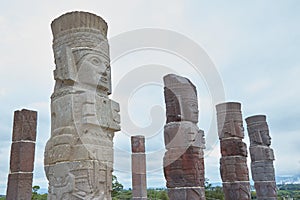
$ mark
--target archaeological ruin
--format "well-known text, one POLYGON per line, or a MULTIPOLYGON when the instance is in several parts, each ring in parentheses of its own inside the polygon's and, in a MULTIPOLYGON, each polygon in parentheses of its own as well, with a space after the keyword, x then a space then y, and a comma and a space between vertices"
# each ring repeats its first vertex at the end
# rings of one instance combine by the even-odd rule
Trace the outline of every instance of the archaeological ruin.
MULTIPOLYGON (((108 25, 101 17, 91 13, 75 11, 64 14, 53 20, 51 24, 53 39, 52 45, 55 64, 55 69, 53 73, 55 83, 54 90, 51 96, 51 133, 46 145, 44 155, 44 169, 48 182, 48 200, 66 199, 71 200, 111 200, 114 157, 113 140, 116 131, 120 131, 120 105, 110 98, 112 91, 109 46, 107 37, 108 25)), ((198 128, 199 112, 197 90, 194 84, 187 78, 173 74, 168 74, 163 77, 166 112, 166 123, 163 129, 163 171, 167 189, 167 193, 170 200, 205 200, 205 173, 204 160, 205 140, 204 131, 198 128)), ((241 103, 235 102, 227 102, 216 105, 218 135, 220 144, 220 172, 225 200, 251 200, 249 173, 247 162, 247 145, 243 142, 244 132, 241 103)), ((32 189, 37 121, 37 112, 24 109, 14 113, 10 166, 8 179, 6 200, 27 200, 32 198, 32 189)), ((265 115, 255 115, 245 119, 250 141, 249 149, 251 161, 251 172, 258 200, 277 200, 277 194, 274 165, 274 153, 271 147, 271 139, 265 115)), ((147 200, 147 171, 145 141, 145 136, 141 135, 131 136, 131 166, 132 200, 147 200)))

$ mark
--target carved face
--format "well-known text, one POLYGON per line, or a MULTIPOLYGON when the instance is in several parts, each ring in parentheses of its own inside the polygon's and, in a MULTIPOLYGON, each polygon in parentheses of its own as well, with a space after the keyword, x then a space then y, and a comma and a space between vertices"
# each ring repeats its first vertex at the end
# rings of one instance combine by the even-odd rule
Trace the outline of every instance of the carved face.
POLYGON ((243 123, 242 121, 236 120, 231 119, 231 120, 225 122, 223 126, 223 124, 218 128, 221 128, 221 135, 218 137, 222 138, 235 137, 243 138, 244 136, 244 132, 243 123))
POLYGON ((109 61, 100 54, 99 52, 90 50, 78 50, 74 55, 75 57, 77 70, 78 72, 78 82, 81 83, 86 84, 90 86, 96 87, 101 90, 106 91, 110 94, 111 84, 111 75, 109 61))
POLYGON ((194 122, 198 122, 198 117, 199 113, 197 101, 193 99, 183 99, 185 100, 181 101, 181 107, 182 119, 185 120, 194 122))
POLYGON ((266 129, 258 131, 260 132, 260 134, 261 138, 264 145, 270 146, 271 144, 271 137, 269 135, 269 131, 266 129))

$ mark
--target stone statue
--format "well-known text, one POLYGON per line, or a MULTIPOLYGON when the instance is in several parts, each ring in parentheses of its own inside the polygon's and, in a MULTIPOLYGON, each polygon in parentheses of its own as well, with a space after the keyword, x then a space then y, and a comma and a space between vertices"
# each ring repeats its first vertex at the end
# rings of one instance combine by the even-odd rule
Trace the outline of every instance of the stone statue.
POLYGON ((164 157, 164 174, 167 182, 168 194, 170 200, 175 200, 180 199, 182 200, 205 199, 204 182, 205 182, 204 173, 204 159, 203 150, 205 147, 204 132, 198 128, 197 124, 198 120, 198 105, 196 87, 186 78, 171 74, 164 76, 165 91, 164 89, 166 108, 167 123, 164 128, 164 135, 165 145, 167 150, 164 157))
POLYGON ((55 86, 54 91, 51 97, 51 136, 46 145, 44 160, 46 174, 49 181, 49 190, 48 199, 111 199, 113 160, 113 141, 114 133, 120 130, 119 104, 108 97, 111 92, 111 71, 109 55, 109 47, 107 39, 107 24, 102 18, 93 14, 85 12, 71 12, 63 15, 54 20, 51 25, 53 36, 53 48, 56 67, 54 71, 55 86))
POLYGON ((252 178, 253 178, 258 200, 268 199, 273 200, 277 200, 277 194, 275 178, 275 173, 273 165, 273 161, 275 160, 274 155, 273 149, 270 148, 271 142, 271 138, 269 134, 269 130, 265 115, 257 115, 246 118, 248 133, 250 140, 250 148, 251 164, 252 178))
POLYGON ((251 198, 248 167, 247 166, 247 149, 246 145, 242 140, 244 137, 244 132, 242 116, 241 109, 241 104, 234 102, 229 102, 216 105, 217 113, 218 133, 220 141, 221 150, 220 169, 221 176, 223 183, 223 191, 225 195, 225 200, 250 200, 251 198))

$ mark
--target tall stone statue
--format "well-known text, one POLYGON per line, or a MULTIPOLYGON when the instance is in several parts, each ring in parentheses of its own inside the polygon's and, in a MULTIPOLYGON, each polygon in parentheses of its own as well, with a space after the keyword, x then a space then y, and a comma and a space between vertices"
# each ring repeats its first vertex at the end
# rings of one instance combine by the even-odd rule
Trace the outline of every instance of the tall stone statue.
POLYGON ((57 199, 98 199, 100 200, 111 199, 113 160, 113 141, 114 133, 120 130, 119 104, 107 97, 111 92, 111 72, 109 52, 109 47, 107 39, 107 24, 102 18, 93 14, 85 12, 71 12, 63 15, 54 20, 51 25, 53 36, 53 48, 56 67, 54 71, 55 86, 54 91, 51 97, 51 136, 47 143, 44 158, 45 171, 49 182, 48 195, 48 199, 52 200, 57 199))
POLYGON ((11 149, 10 166, 9 174, 8 179, 8 184, 6 198, 8 200, 22 200, 31 199, 32 195, 32 185, 34 165, 35 145, 36 138, 37 116, 37 112, 29 110, 23 109, 20 111, 15 111, 14 113, 13 132, 11 149))
POLYGON ((274 157, 273 149, 270 148, 271 140, 269 134, 269 130, 265 115, 257 115, 246 118, 248 134, 250 139, 250 147, 251 165, 252 177, 254 181, 254 185, 256 190, 257 198, 258 200, 262 200, 266 199, 271 200, 277 200, 277 194, 275 178, 275 174, 273 165, 274 157))
POLYGON ((165 86, 164 91, 166 107, 167 123, 164 128, 164 137, 165 145, 167 150, 164 157, 164 174, 167 182, 168 194, 170 200, 205 200, 204 181, 205 183, 204 170, 204 155, 203 150, 205 147, 204 132, 198 128, 197 124, 198 120, 198 109, 197 92, 195 86, 186 78, 172 74, 164 76, 164 82, 165 86))
POLYGON ((217 113, 218 133, 220 141, 221 150, 220 169, 221 176, 223 183, 223 191, 225 195, 225 200, 250 200, 251 198, 249 178, 249 174, 247 164, 247 149, 246 145, 242 140, 244 137, 244 132, 242 115, 241 110, 241 104, 234 102, 229 102, 216 105, 217 113))

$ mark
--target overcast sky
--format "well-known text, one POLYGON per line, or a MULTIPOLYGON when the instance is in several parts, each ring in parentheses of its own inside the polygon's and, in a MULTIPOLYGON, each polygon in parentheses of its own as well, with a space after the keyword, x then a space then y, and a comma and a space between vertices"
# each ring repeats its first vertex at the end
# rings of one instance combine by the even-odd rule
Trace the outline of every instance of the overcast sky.
MULTIPOLYGON (((300 125, 299 121, 300 111, 300 77, 300 27, 300 0, 256 0, 248 1, 232 0, 224 1, 220 0, 206 1, 193 0, 189 1, 174 1, 143 0, 119 1, 85 0, 62 1, 54 0, 45 2, 36 0, 20 1, 2 1, 0 9, 0 68, 1 72, 0 87, 0 194, 5 194, 8 174, 13 117, 14 110, 25 108, 38 110, 38 124, 34 176, 34 184, 46 189, 47 183, 43 168, 44 146, 50 135, 50 96, 53 91, 54 80, 52 72, 55 68, 52 47, 52 38, 50 24, 53 19, 68 11, 79 10, 92 12, 104 18, 109 26, 108 37, 112 44, 111 49, 119 49, 121 44, 117 37, 128 39, 131 44, 139 32, 128 31, 149 28, 141 36, 142 40, 160 41, 159 36, 152 35, 151 30, 160 29, 164 33, 170 33, 170 49, 143 49, 125 54, 120 58, 113 60, 112 66, 113 88, 112 98, 120 102, 121 108, 122 132, 116 133, 115 141, 115 172, 120 182, 127 187, 131 187, 130 160, 130 135, 140 134, 146 136, 148 183, 148 187, 164 187, 165 183, 161 165, 164 149, 162 128, 165 122, 162 76, 168 73, 176 73, 189 78, 197 86, 200 111, 199 127, 205 131, 208 142, 205 159, 206 175, 212 182, 220 182, 219 167, 220 154, 216 129, 213 119, 215 106, 213 95, 216 91, 202 70, 212 65, 216 71, 212 76, 222 83, 220 88, 225 92, 225 101, 237 101, 242 103, 243 118, 256 114, 266 114, 276 158, 275 167, 277 176, 300 174, 300 125), (199 46, 199 57, 203 58, 200 72, 195 72, 190 60, 181 55, 171 53, 177 35, 199 46), (131 123, 135 125, 131 130, 131 123)), ((246 132, 244 141, 248 144, 248 137, 246 132)), ((186 49, 187 42, 181 46, 186 49)))

